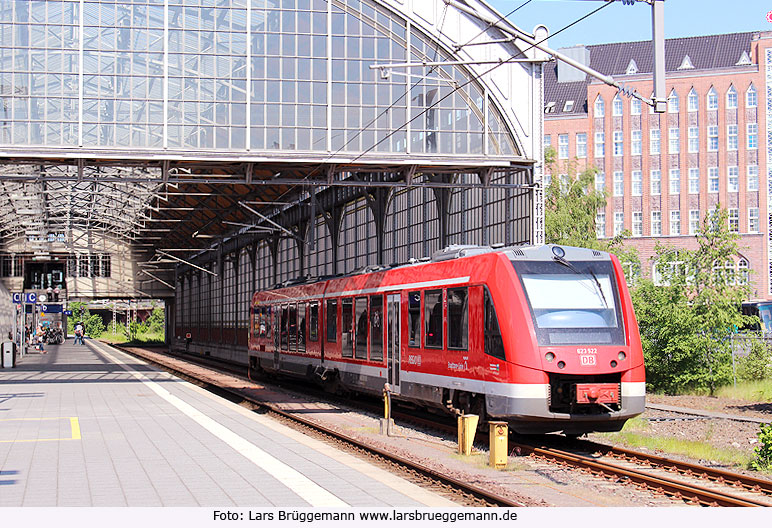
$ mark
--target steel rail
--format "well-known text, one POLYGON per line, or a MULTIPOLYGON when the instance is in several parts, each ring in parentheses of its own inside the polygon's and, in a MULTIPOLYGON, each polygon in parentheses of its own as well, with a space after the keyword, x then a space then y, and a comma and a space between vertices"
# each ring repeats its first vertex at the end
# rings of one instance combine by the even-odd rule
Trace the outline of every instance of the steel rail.
POLYGON ((515 444, 515 446, 525 452, 541 457, 546 458, 608 476, 621 478, 653 490, 662 492, 668 495, 687 500, 691 500, 707 506, 769 506, 768 503, 740 497, 663 477, 655 476, 642 471, 626 468, 607 462, 601 462, 585 456, 549 447, 537 447, 524 444, 515 444))

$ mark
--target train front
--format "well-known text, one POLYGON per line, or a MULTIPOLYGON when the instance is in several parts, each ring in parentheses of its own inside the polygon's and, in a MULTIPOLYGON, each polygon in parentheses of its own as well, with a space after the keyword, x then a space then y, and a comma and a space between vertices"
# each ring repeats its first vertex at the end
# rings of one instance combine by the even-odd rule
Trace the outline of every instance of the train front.
POLYGON ((616 257, 607 253, 581 248, 548 245, 511 252, 510 261, 517 277, 514 286, 519 303, 506 303, 513 308, 510 320, 519 321, 526 326, 508 336, 508 359, 512 364, 514 381, 540 381, 541 390, 510 401, 508 406, 515 430, 526 433, 540 433, 559 431, 572 435, 595 431, 618 431, 626 420, 643 412, 645 405, 645 375, 639 331, 621 265, 616 257))

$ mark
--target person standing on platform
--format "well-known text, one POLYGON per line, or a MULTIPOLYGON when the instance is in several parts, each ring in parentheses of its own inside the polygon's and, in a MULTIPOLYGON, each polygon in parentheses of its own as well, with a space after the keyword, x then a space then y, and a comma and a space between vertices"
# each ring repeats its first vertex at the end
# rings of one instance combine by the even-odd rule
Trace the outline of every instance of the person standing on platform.
POLYGON ((78 344, 82 345, 84 344, 83 339, 84 332, 84 328, 81 322, 77 322, 79 323, 76 323, 74 333, 75 331, 75 337, 74 344, 78 344))

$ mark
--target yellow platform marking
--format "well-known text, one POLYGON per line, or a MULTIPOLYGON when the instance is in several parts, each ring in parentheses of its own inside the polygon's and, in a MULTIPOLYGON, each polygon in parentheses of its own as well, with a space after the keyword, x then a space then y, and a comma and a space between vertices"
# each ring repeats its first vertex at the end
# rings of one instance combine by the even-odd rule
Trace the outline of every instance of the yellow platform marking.
POLYGON ((32 442, 61 441, 74 440, 78 440, 82 439, 78 417, 55 417, 53 418, 29 418, 7 419, 0 419, 0 422, 23 421, 41 421, 64 420, 69 420, 71 429, 71 438, 50 438, 28 439, 0 440, 0 443, 32 442))

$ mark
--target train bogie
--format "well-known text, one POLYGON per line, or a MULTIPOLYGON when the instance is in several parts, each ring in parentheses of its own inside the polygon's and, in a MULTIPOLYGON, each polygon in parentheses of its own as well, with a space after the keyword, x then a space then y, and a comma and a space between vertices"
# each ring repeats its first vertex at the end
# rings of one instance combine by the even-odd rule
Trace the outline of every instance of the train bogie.
POLYGON ((474 413, 509 422, 514 430, 525 433, 561 431, 571 434, 620 429, 626 419, 643 411, 644 383, 643 362, 637 326, 619 262, 607 253, 575 248, 544 246, 500 249, 462 247, 439 253, 433 261, 254 293, 249 344, 250 368, 313 380, 333 390, 341 389, 380 395, 387 382, 394 398, 457 413, 474 413))

